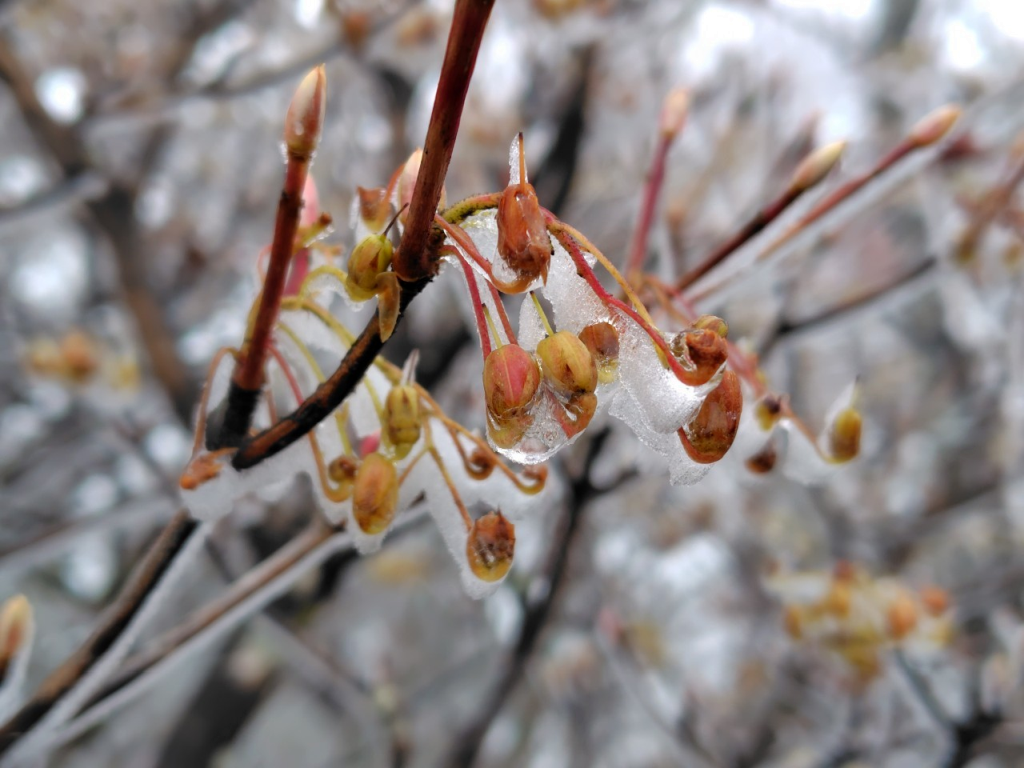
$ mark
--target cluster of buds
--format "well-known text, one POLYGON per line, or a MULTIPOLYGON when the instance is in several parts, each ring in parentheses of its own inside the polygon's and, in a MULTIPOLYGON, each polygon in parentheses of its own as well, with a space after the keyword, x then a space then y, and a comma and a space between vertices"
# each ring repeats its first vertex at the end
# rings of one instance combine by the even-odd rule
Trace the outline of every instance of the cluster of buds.
POLYGON ((953 627, 947 592, 931 586, 914 591, 898 581, 887 578, 873 579, 861 568, 842 561, 831 574, 775 575, 770 583, 784 601, 784 622, 787 632, 796 640, 813 644, 834 653, 848 664, 860 681, 868 682, 880 672, 885 652, 890 648, 913 644, 941 647, 949 644, 953 627))
POLYGON ((136 388, 139 380, 139 372, 135 360, 130 356, 118 354, 92 335, 80 329, 72 329, 59 338, 38 338, 28 344, 23 357, 26 369, 32 374, 73 386, 87 385, 101 377, 107 384, 120 389, 136 388))

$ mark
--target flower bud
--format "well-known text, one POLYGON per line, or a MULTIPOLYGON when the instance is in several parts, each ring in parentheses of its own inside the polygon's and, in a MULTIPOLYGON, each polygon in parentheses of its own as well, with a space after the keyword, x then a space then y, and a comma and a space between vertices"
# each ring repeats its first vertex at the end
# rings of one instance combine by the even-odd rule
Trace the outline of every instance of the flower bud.
POLYGON ((566 397, 584 393, 592 393, 597 387, 597 368, 593 357, 587 347, 578 337, 567 331, 560 331, 541 340, 537 346, 537 355, 540 359, 545 380, 558 393, 566 397))
POLYGON ((392 387, 385 400, 385 429, 389 440, 395 448, 398 458, 404 458, 420 437, 421 429, 418 392, 412 385, 406 384, 392 387))
POLYGON ((949 606, 949 596, 947 592, 940 587, 932 586, 926 586, 920 590, 920 596, 921 602, 927 613, 934 617, 940 616, 948 610, 949 606))
POLYGON ((488 423, 489 427, 488 438, 495 447, 502 449, 509 449, 517 445, 523 438, 528 430, 532 426, 534 419, 531 413, 525 412, 499 418, 489 415, 488 423))
POLYGON ((942 139, 952 128, 963 112, 959 106, 950 104, 941 107, 928 114, 912 127, 908 134, 908 140, 917 147, 924 147, 935 143, 942 139))
POLYGON ((219 476, 223 466, 221 460, 222 456, 215 453, 201 453, 190 461, 183 471, 179 479, 179 484, 182 489, 188 491, 194 490, 203 484, 219 476))
POLYGON ((515 543, 515 526, 498 511, 492 511, 474 521, 468 536, 466 548, 467 559, 471 570, 479 579, 489 582, 499 581, 506 576, 513 562, 515 543))
POLYGON ((604 321, 589 325, 582 329, 578 335, 591 354, 598 368, 599 379, 600 383, 607 383, 613 379, 618 360, 619 350, 619 338, 616 329, 610 322, 604 321))
POLYGON ((688 369, 696 372, 701 383, 708 382, 718 371, 728 356, 728 345, 716 329, 707 328, 685 331, 676 335, 670 343, 670 348, 674 356, 688 369))
POLYGON ((484 366, 484 390, 488 411, 498 421, 523 413, 536 395, 540 382, 540 371, 537 363, 531 355, 516 344, 507 344, 494 350, 487 356, 484 366))
POLYGON ((339 490, 346 496, 351 493, 358 467, 356 461, 351 457, 342 455, 336 458, 330 462, 327 468, 328 477, 337 485, 339 490))
POLYGON ((32 607, 25 595, 16 595, 5 602, 0 613, 0 679, 2 679, 13 658, 22 648, 31 630, 32 620, 32 607))
POLYGON ((900 640, 907 636, 917 625, 917 609, 912 597, 902 592, 894 598, 888 605, 886 614, 889 633, 895 640, 900 640))
POLYGON ((289 153, 307 159, 312 157, 319 143, 325 116, 326 100, 326 74, 322 64, 309 72, 301 82, 295 93, 288 109, 285 121, 284 140, 289 153))
POLYGON ((575 418, 570 424, 567 420, 560 420, 567 437, 570 438, 586 429, 595 414, 598 401, 597 397, 592 393, 583 393, 571 397, 566 405, 566 411, 575 418))
POLYGON ((373 452, 364 458, 356 472, 354 484, 352 507, 353 516, 362 531, 367 534, 374 535, 384 532, 390 525, 395 515, 398 499, 398 482, 396 469, 391 461, 379 453, 373 452))
POLYGON ((673 138, 683 129, 689 110, 689 95, 687 90, 678 87, 671 90, 663 99, 661 111, 659 117, 659 129, 665 135, 673 138))
POLYGON ((733 371, 726 370, 719 386, 708 395, 695 417, 677 432, 683 448, 692 460, 700 464, 714 463, 721 459, 731 447, 736 435, 742 410, 742 394, 739 379, 733 371))
POLYGON ((391 262, 393 248, 389 239, 383 235, 371 235, 362 240, 353 250, 349 258, 346 286, 354 299, 358 301, 368 300, 376 294, 378 276, 386 270, 391 262))
POLYGON ((857 457, 859 453, 862 428, 862 418, 859 412, 853 407, 849 407, 842 410, 835 416, 826 433, 827 451, 830 457, 837 462, 844 462, 849 461, 857 457))
POLYGON ((496 218, 498 233, 497 252, 506 264, 518 276, 519 281, 507 289, 511 292, 520 292, 538 277, 546 282, 547 275, 553 248, 534 188, 526 179, 525 164, 522 158, 522 134, 515 140, 519 142, 519 178, 517 183, 508 185, 500 197, 496 218))
POLYGON ((837 141, 816 149, 800 162, 793 175, 790 184, 791 188, 797 190, 806 190, 816 185, 829 173, 839 160, 846 147, 846 141, 837 141))
MULTIPOLYGON (((404 226, 408 213, 408 208, 411 202, 415 185, 423 158, 423 150, 419 147, 410 156, 403 167, 397 183, 397 200, 400 211, 399 220, 404 226)), ((443 185, 438 204, 438 209, 443 209, 446 204, 446 191, 443 185)))
POLYGON ((698 317, 694 322, 692 327, 697 330, 709 330, 713 331, 722 338, 727 338, 729 328, 725 320, 717 316, 705 314, 698 317))
POLYGON ((770 438, 762 448, 750 457, 746 459, 745 463, 748 470, 756 474, 767 474, 773 470, 778 460, 778 452, 776 447, 774 438, 770 438))
POLYGON ((755 417, 761 430, 767 432, 771 430, 779 420, 782 410, 782 402, 778 396, 768 393, 755 404, 755 417))
POLYGON ((60 344, 61 355, 63 359, 64 368, 70 380, 81 383, 88 379, 99 368, 99 356, 96 344, 92 338, 83 331, 75 329, 66 334, 60 344))
POLYGON ((362 222, 371 232, 380 233, 387 224, 392 211, 392 207, 388 197, 386 188, 369 188, 357 187, 357 194, 359 215, 362 222))

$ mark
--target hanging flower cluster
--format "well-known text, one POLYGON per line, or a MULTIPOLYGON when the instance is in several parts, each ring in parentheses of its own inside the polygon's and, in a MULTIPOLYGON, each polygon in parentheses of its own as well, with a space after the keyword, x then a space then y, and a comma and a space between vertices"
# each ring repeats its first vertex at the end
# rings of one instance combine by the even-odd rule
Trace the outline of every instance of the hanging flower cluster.
MULTIPOLYGON (((238 494, 305 471, 315 478, 319 503, 330 522, 347 524, 362 552, 376 549, 401 510, 423 497, 461 569, 468 593, 481 597, 507 576, 514 554, 516 518, 545 483, 544 462, 578 437, 601 411, 619 419, 667 462, 672 483, 695 483, 737 443, 746 466, 755 473, 771 471, 779 461, 786 471, 810 480, 859 453, 861 423, 855 383, 843 392, 817 436, 793 413, 785 396, 771 392, 754 356, 733 345, 722 318, 697 314, 682 290, 762 229, 835 166, 843 144, 817 149, 797 168, 785 192, 690 278, 670 287, 642 272, 632 256, 629 282, 587 237, 543 208, 528 177, 521 134, 511 143, 508 187, 446 206, 442 187, 433 225, 434 273, 447 266, 464 281, 482 351, 486 439, 453 421, 415 380, 415 353, 401 371, 378 356, 336 409, 322 405, 325 389, 343 372, 348 353, 363 344, 331 311, 335 299, 357 307, 376 299, 376 333, 383 344, 400 318, 407 289, 395 264, 424 157, 417 150, 383 188, 359 189, 353 205, 353 241, 348 254, 319 240, 330 229, 330 217, 319 211, 314 185, 306 175, 321 127, 324 105, 322 72, 316 69, 299 88, 285 125, 289 162, 275 236, 242 350, 225 350, 215 359, 202 404, 193 459, 181 479, 192 511, 202 517, 222 514, 238 494), (288 440, 245 464, 233 452, 256 426, 270 440, 305 410, 317 412, 298 444, 288 440), (255 416, 232 439, 222 439, 232 400, 252 402, 255 416), (509 316, 504 300, 511 294, 524 295, 515 324, 509 316), (640 296, 650 296, 666 330, 660 329, 640 296), (510 470, 499 456, 527 467, 520 473, 510 470)), ((936 142, 957 118, 948 109, 924 121, 885 162, 936 142)), ((865 182, 855 179, 816 207, 767 249, 770 255, 865 182)), ((666 100, 661 127, 661 159, 685 118, 686 97, 675 91, 666 100)))

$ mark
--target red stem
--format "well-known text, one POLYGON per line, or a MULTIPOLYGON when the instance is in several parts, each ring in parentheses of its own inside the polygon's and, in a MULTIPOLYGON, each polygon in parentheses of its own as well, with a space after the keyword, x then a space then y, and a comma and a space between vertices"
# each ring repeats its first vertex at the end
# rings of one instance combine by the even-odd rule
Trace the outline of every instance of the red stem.
POLYGON ((485 360, 492 350, 489 331, 483 311, 483 303, 481 299, 473 270, 461 253, 453 246, 445 246, 441 253, 454 255, 458 260, 465 274, 465 278, 473 306, 478 333, 480 337, 482 353, 485 360))
POLYGON ((624 272, 627 280, 635 286, 646 259, 648 240, 665 175, 667 156, 675 136, 661 131, 648 174, 640 210, 624 272))

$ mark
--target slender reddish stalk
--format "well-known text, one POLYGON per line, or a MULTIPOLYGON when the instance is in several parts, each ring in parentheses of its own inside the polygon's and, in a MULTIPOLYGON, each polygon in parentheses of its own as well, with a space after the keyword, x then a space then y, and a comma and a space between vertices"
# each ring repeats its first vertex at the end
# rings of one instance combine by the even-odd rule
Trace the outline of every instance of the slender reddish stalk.
POLYGON ((256 313, 236 363, 226 400, 207 430, 207 448, 212 449, 238 445, 249 430, 264 381, 264 368, 274 327, 277 319, 295 244, 307 175, 321 134, 325 110, 326 75, 321 65, 312 71, 301 82, 289 107, 285 120, 286 171, 277 211, 267 270, 256 313))
POLYGON ((476 280, 471 267, 455 246, 445 246, 443 252, 452 254, 457 258, 463 270, 473 306, 475 320, 480 338, 482 354, 485 360, 492 350, 490 337, 483 311, 483 305, 476 280))
POLYGON ((668 366, 681 382, 689 386, 700 386, 706 382, 683 368, 675 358, 661 334, 641 317, 634 308, 609 294, 601 284, 587 262, 578 243, 565 230, 556 230, 555 237, 571 256, 577 268, 578 273, 585 279, 590 287, 605 304, 627 315, 642 328, 660 350, 668 366))
POLYGON ((759 209, 747 223, 710 253, 695 267, 683 275, 677 282, 675 288, 676 293, 684 290, 713 269, 741 247, 759 234, 770 224, 778 218, 809 190, 822 181, 837 161, 844 145, 839 143, 828 145, 810 153, 799 165, 785 189, 778 197, 759 209))
POLYGON ((649 168, 638 218, 624 270, 625 277, 633 286, 638 285, 641 272, 646 258, 648 240, 665 175, 668 153, 684 124, 688 108, 688 97, 685 91, 677 89, 670 92, 663 102, 657 146, 649 168))
POLYGON ((457 0, 424 148, 422 163, 417 178, 402 240, 392 262, 400 280, 411 282, 433 277, 438 265, 437 253, 428 248, 428 241, 459 127, 469 84, 483 34, 494 0, 457 0))

